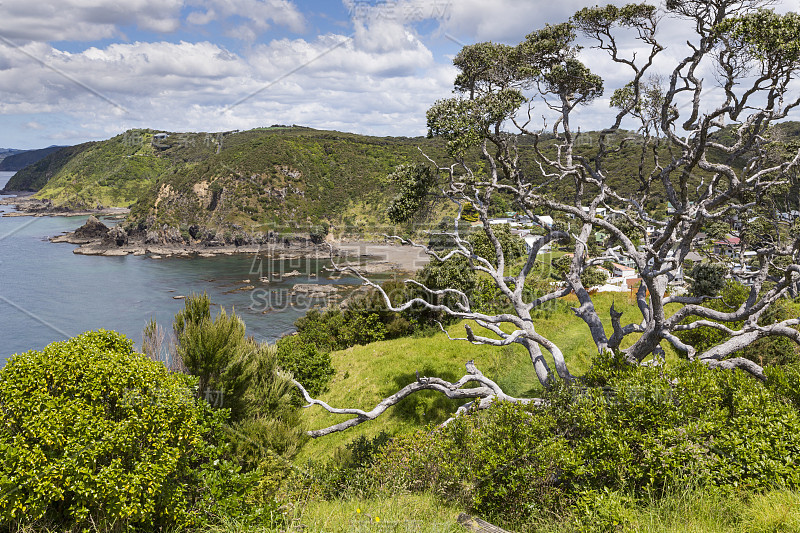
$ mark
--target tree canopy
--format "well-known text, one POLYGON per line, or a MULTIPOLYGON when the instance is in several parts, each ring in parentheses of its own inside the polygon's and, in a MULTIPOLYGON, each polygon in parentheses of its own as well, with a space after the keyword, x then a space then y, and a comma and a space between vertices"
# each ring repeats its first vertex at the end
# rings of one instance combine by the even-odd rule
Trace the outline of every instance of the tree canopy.
MULTIPOLYGON (((456 56, 455 96, 435 102, 426 115, 430 136, 445 139, 450 161, 431 161, 432 176, 417 175, 392 213, 400 214, 421 203, 408 195, 436 194, 451 201, 459 213, 451 230, 442 232, 451 242, 450 250, 426 250, 438 262, 460 257, 470 269, 493 282, 512 311, 489 315, 471 307, 469 295, 453 287, 420 289, 449 299, 416 298, 398 304, 385 297, 388 307, 399 312, 419 305, 479 325, 481 333, 467 326, 465 341, 498 346, 521 344, 527 349, 540 383, 548 388, 559 380, 573 380, 558 340, 539 334, 532 313, 574 292, 578 301, 572 311, 584 321, 599 353, 613 352, 631 364, 658 363, 664 356, 663 342, 711 368, 740 368, 763 380, 762 366, 735 353, 760 338, 782 336, 800 342, 797 317, 764 324, 762 314, 799 285, 798 236, 778 223, 773 191, 784 190, 800 163, 797 146, 775 151, 774 125, 800 104, 794 89, 800 57, 797 41, 798 15, 766 11, 758 0, 669 0, 662 9, 645 4, 581 8, 569 21, 535 30, 516 46, 486 42, 467 46, 456 56), (713 304, 715 284, 706 276, 691 295, 680 296, 671 288, 690 252, 697 248, 697 234, 717 220, 746 220, 743 240, 757 252, 752 264, 745 268, 744 246, 738 248, 739 275, 746 281, 748 295, 736 309, 720 309, 713 304), (636 296, 640 316, 624 318, 612 306, 607 329, 586 286, 593 268, 622 257, 629 261, 641 281, 636 296), (612 120, 600 133, 588 138, 579 126, 579 108, 596 104, 607 91, 603 79, 583 62, 585 45, 605 53, 618 69, 615 78, 627 72, 629 81, 611 92, 612 120), (510 200, 517 211, 547 229, 535 238, 521 263, 507 256, 496 229, 490 222, 493 202, 510 200), (561 281, 544 293, 525 291, 546 244, 570 245, 571 258, 561 281), (694 34, 683 50, 671 50, 670 58, 660 58, 659 23, 664 15, 682 20, 694 34), (489 245, 478 251, 464 230, 462 215, 467 207, 475 211, 489 245), (680 339, 679 333, 703 327, 720 331, 718 342, 701 350, 680 339), (635 175, 619 175, 615 159, 633 153, 639 162, 635 175), (617 246, 612 254, 588 245, 596 231, 608 235, 617 246), (563 216, 568 225, 547 226, 537 215, 563 216), (469 163, 467 152, 478 149, 483 159, 479 167, 469 163), (624 181, 636 181, 636 189, 618 187, 624 181)), ((455 383, 423 377, 385 401, 391 403, 418 389, 438 389, 452 398, 474 398, 481 404, 508 397, 497 384, 468 363, 468 374, 455 383)), ((343 429, 379 414, 350 410, 333 410, 357 417, 331 430, 343 429)))

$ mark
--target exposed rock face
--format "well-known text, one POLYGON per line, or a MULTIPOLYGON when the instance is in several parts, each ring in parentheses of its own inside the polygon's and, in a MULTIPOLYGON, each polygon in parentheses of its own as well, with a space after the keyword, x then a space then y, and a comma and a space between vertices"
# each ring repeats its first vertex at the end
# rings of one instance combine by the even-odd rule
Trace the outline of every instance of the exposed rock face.
POLYGON ((128 235, 126 231, 119 226, 115 226, 108 231, 104 240, 104 244, 111 244, 120 247, 125 246, 128 242, 128 235))
POLYGON ((73 237, 84 239, 104 239, 109 232, 109 228, 92 215, 88 219, 84 225, 79 228, 73 233, 73 237))

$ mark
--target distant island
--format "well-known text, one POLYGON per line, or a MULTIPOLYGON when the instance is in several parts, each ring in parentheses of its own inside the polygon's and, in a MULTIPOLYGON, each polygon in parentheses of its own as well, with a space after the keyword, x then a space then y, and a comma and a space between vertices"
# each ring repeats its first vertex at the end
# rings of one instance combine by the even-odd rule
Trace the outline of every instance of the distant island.
POLYGON ((46 148, 34 150, 11 150, 6 154, 0 153, 0 171, 6 171, 15 172, 35 163, 54 152, 60 150, 64 146, 51 146, 46 148))

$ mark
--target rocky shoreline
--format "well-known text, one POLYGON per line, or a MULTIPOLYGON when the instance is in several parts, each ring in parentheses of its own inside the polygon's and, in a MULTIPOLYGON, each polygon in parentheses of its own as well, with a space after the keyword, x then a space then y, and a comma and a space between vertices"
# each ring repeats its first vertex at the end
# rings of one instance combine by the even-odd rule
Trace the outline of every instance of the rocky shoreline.
POLYGON ((239 244, 214 241, 196 241, 188 243, 179 235, 175 235, 174 229, 166 228, 160 232, 150 231, 127 232, 120 226, 108 227, 95 216, 91 214, 86 223, 75 231, 50 238, 51 242, 78 245, 72 252, 81 255, 114 256, 147 256, 152 259, 161 259, 167 257, 213 257, 218 255, 249 254, 260 254, 277 259, 297 259, 302 258, 327 259, 332 255, 344 266, 354 266, 365 274, 396 273, 413 273, 427 263, 427 257, 417 249, 382 243, 358 242, 335 243, 331 242, 316 243, 311 239, 300 236, 284 237, 268 236, 264 242, 239 244))
POLYGON ((237 253, 262 253, 278 258, 287 259, 303 257, 326 258, 331 254, 329 247, 315 244, 307 239, 277 239, 265 243, 231 244, 215 241, 209 242, 197 241, 188 243, 168 229, 161 232, 148 231, 128 232, 120 226, 108 227, 92 213, 84 225, 72 232, 50 238, 52 243, 67 243, 79 246, 72 253, 83 255, 116 256, 135 255, 139 256, 146 255, 154 259, 175 256, 187 256, 212 257, 218 255, 231 255, 237 253))
POLYGON ((122 218, 130 212, 129 208, 111 207, 105 207, 99 206, 93 209, 73 209, 62 206, 56 206, 49 200, 42 200, 31 197, 35 193, 25 192, 3 191, 3 194, 17 194, 13 197, 0 199, 0 205, 13 205, 16 211, 3 213, 2 217, 19 217, 32 216, 36 217, 55 216, 90 216, 88 215, 111 217, 118 217, 122 218))
POLYGON ((259 237, 238 239, 234 242, 225 242, 206 235, 202 231, 189 229, 189 235, 183 235, 175 228, 164 227, 159 230, 125 229, 120 225, 110 227, 101 222, 97 217, 122 221, 130 209, 122 208, 105 208, 99 205, 97 209, 75 210, 54 205, 48 200, 41 200, 30 197, 30 193, 23 193, 19 196, 0 199, 0 205, 13 205, 17 211, 2 214, 7 217, 34 216, 90 216, 86 223, 75 231, 49 238, 51 242, 78 245, 72 252, 81 255, 112 256, 146 256, 152 259, 161 259, 167 257, 210 257, 243 253, 250 254, 261 254, 277 259, 296 259, 303 258, 326 259, 332 255, 345 266, 354 266, 366 274, 397 273, 413 273, 427 264, 428 258, 421 250, 392 244, 359 241, 345 242, 318 242, 304 235, 283 236, 268 234, 259 237))

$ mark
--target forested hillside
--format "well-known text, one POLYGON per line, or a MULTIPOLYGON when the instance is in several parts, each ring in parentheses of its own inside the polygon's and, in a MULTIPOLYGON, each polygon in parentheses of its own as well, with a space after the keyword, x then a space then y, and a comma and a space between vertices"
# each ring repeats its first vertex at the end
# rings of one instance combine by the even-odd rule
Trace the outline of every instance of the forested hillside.
POLYGON ((41 159, 62 148, 62 146, 51 146, 46 148, 35 150, 29 150, 18 153, 14 153, 0 160, 0 171, 18 171, 41 160, 41 159))
MULTIPOLYGON (((387 177, 397 165, 414 163, 430 165, 426 155, 441 165, 450 164, 442 139, 391 137, 380 138, 300 127, 275 126, 242 132, 208 133, 165 133, 152 130, 131 130, 106 141, 62 148, 17 173, 8 183, 6 191, 38 191, 37 198, 50 200, 55 206, 79 209, 114 206, 131 207, 127 226, 142 230, 167 226, 185 231, 192 227, 217 231, 261 232, 278 227, 285 229, 335 226, 350 233, 371 225, 386 223, 385 210, 396 193, 396 185, 387 177)), ((622 130, 605 140, 616 146, 624 136, 631 140, 619 146, 617 154, 606 158, 604 170, 612 184, 620 193, 631 193, 641 186, 641 177, 652 171, 645 162, 640 169, 641 147, 636 135, 622 130)), ((541 174, 533 161, 535 147, 530 139, 519 138, 520 159, 531 175, 541 174)), ((774 139, 787 147, 797 142, 799 123, 787 123, 781 126, 774 139)), ((584 132, 577 144, 577 153, 590 153, 600 140, 599 132, 584 132)), ((555 153, 553 135, 542 134, 538 148, 545 153, 555 153)), ((666 211, 666 199, 655 193, 648 208, 653 212, 666 211)), ((797 191, 783 197, 782 210, 796 207, 797 191)), ((466 156, 474 169, 482 170, 476 150, 466 156)), ((561 183, 551 190, 556 198, 566 194, 561 183)), ((670 158, 665 147, 661 156, 663 161, 670 158)))
POLYGON ((38 191, 47 184, 49 180, 55 176, 75 157, 85 150, 94 145, 96 143, 85 143, 79 145, 61 148, 34 163, 29 165, 16 173, 9 181, 4 190, 7 191, 27 191, 29 192, 38 191))

